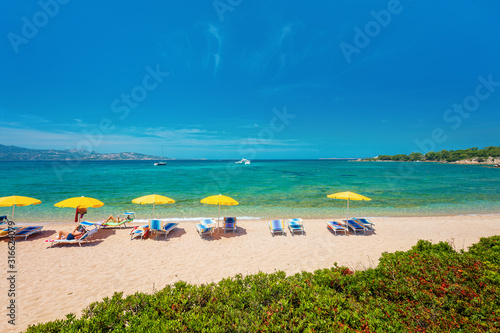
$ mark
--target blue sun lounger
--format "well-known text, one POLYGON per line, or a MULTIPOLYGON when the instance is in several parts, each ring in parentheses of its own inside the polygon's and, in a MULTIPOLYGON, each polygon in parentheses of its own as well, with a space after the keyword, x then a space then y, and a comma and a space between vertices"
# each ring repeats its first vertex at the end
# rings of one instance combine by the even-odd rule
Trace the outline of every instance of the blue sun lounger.
POLYGON ((216 226, 216 222, 212 219, 205 219, 200 222, 200 223, 195 225, 197 230, 201 237, 206 236, 204 235, 209 235, 212 237, 216 226))
POLYGON ((27 226, 29 227, 22 228, 15 233, 14 236, 15 237, 25 237, 25 241, 27 238, 27 237, 33 234, 41 232, 41 229, 44 227, 42 226, 27 226))
POLYGON ((234 217, 225 217, 224 219, 223 230, 224 228, 224 233, 226 233, 226 229, 228 231, 233 231, 233 232, 237 230, 237 225, 236 218, 234 217))
POLYGON ((180 223, 175 223, 171 222, 166 224, 162 227, 162 231, 165 235, 165 238, 167 238, 168 233, 176 228, 179 224, 180 223))
POLYGON ((295 232, 299 232, 302 234, 306 233, 305 232, 304 227, 302 223, 302 219, 298 218, 294 218, 296 219, 289 219, 287 222, 288 228, 293 236, 295 232))
POLYGON ((364 218, 353 218, 353 220, 357 222, 368 230, 372 231, 375 229, 373 228, 374 224, 368 219, 364 218))
POLYGON ((338 231, 340 232, 344 232, 345 235, 347 235, 347 228, 338 222, 336 221, 327 221, 326 223, 328 228, 334 232, 335 234, 336 235, 338 231))
POLYGON ((161 220, 159 220, 153 219, 155 220, 150 220, 149 225, 150 231, 155 234, 155 240, 157 237, 159 232, 165 234, 165 238, 166 238, 169 232, 175 228, 178 224, 179 223, 169 223, 165 224, 162 228, 161 224, 161 220))
POLYGON ((0 225, 5 224, 8 222, 8 219, 6 215, 2 216, 0 216, 0 225))
POLYGON ((354 234, 361 231, 365 234, 365 227, 364 227, 357 222, 351 219, 347 220, 343 220, 346 225, 352 230, 354 234))
POLYGON ((273 220, 269 222, 269 229, 274 238, 274 234, 276 233, 281 233, 284 235, 286 235, 285 231, 284 222, 282 219, 280 220, 273 220))
POLYGON ((103 224, 100 222, 93 222, 85 221, 81 221, 79 224, 87 229, 90 227, 93 227, 97 229, 103 224))

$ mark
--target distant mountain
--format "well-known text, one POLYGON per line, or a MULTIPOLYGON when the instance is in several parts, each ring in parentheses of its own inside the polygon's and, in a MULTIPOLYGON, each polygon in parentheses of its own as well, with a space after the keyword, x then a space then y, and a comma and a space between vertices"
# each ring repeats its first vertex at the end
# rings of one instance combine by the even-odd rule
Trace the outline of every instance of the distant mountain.
POLYGON ((31 149, 14 146, 0 145, 0 161, 35 161, 78 160, 157 160, 161 157, 130 152, 103 154, 95 152, 91 152, 81 149, 55 150, 54 149, 48 150, 31 149))

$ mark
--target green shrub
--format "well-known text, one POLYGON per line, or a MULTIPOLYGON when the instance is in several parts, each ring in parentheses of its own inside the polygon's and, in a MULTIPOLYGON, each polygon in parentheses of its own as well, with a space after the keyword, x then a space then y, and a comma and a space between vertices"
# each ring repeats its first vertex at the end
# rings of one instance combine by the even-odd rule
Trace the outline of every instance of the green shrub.
POLYGON ((72 313, 65 319, 29 327, 27 332, 180 332, 361 332, 491 332, 500 330, 500 235, 488 238, 483 238, 468 251, 456 252, 450 244, 442 242, 435 244, 421 240, 409 251, 383 254, 377 267, 363 271, 354 272, 345 267, 336 266, 311 273, 304 272, 287 277, 283 271, 270 274, 261 273, 247 276, 238 275, 213 284, 194 286, 181 281, 152 294, 138 293, 124 297, 122 293, 116 293, 110 298, 90 304, 79 319, 72 313))

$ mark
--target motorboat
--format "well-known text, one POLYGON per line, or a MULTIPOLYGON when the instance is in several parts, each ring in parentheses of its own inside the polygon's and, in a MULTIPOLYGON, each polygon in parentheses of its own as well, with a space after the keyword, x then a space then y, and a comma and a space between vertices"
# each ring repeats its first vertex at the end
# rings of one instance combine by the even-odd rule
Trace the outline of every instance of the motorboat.
POLYGON ((241 158, 243 159, 234 163, 241 164, 250 164, 250 160, 248 160, 244 158, 241 158))

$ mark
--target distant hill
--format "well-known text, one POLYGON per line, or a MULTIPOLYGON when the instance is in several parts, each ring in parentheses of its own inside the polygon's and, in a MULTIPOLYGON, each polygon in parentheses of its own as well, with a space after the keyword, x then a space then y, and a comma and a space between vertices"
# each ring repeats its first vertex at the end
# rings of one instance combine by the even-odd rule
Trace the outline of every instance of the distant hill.
POLYGON ((30 149, 14 146, 0 145, 0 161, 56 161, 65 160, 157 160, 161 158, 158 156, 148 155, 130 152, 103 154, 95 152, 90 152, 82 149, 54 150, 55 149, 47 150, 30 149))

